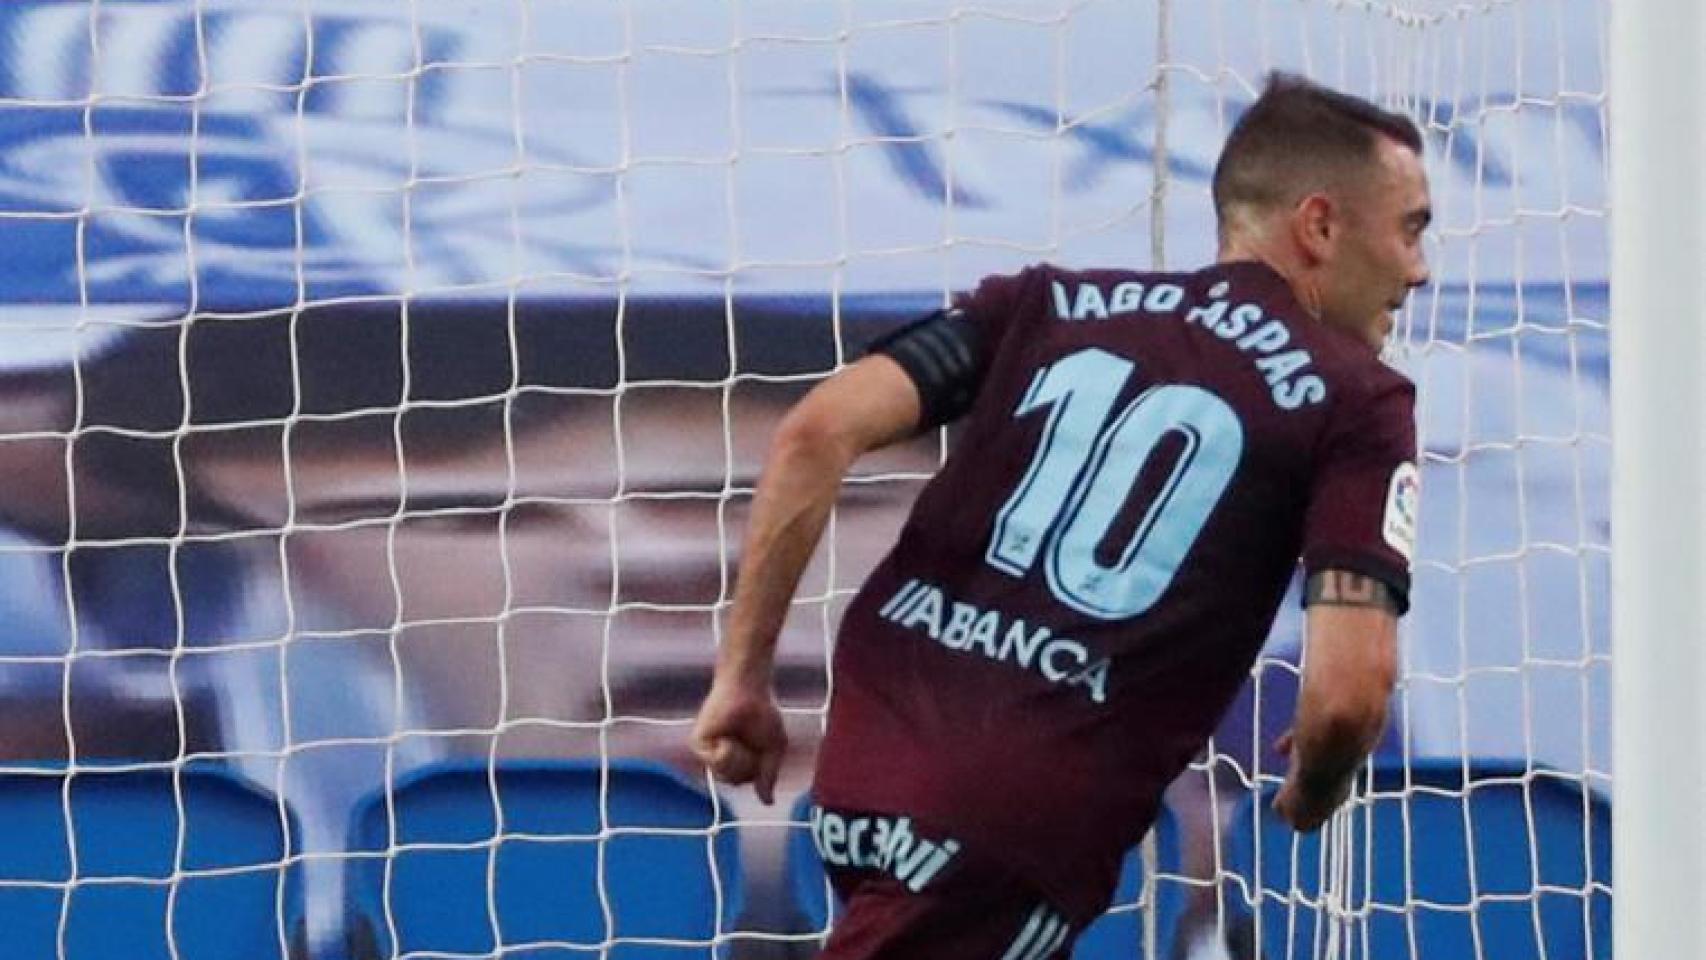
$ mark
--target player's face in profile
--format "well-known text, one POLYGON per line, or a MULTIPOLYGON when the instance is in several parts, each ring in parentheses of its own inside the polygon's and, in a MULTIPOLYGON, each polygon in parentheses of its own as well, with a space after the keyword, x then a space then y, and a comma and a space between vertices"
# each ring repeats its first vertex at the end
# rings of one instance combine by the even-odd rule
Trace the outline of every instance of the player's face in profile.
POLYGON ((1340 318, 1340 325, 1360 332, 1372 346, 1379 348, 1393 327, 1393 313, 1401 308, 1410 290, 1427 282, 1429 273, 1422 241, 1424 232, 1431 220, 1431 205, 1426 175, 1420 156, 1392 139, 1379 137, 1376 158, 1368 176, 1350 191, 1342 207, 1345 237, 1333 266, 1336 278, 1327 286, 1337 294, 1325 309, 1340 318))
MULTIPOLYGON (((300 422, 293 430, 288 500, 277 456, 225 455, 211 447, 190 458, 205 494, 273 526, 293 500, 295 523, 312 525, 285 538, 289 580, 302 631, 372 631, 365 667, 378 683, 399 684, 405 727, 424 736, 435 730, 451 750, 483 755, 491 745, 488 735, 442 736, 448 731, 497 731, 497 751, 509 756, 639 755, 691 767, 686 731, 710 680, 719 612, 727 607, 754 486, 771 433, 800 388, 741 382, 730 389, 632 386, 619 395, 528 396, 526 414, 506 430, 502 404, 456 414, 422 411, 403 433, 454 428, 467 438, 399 459, 393 416, 338 423, 300 422), (399 490, 407 492, 408 511, 396 516, 399 490)), ((850 594, 890 544, 922 480, 849 483, 825 546, 806 574, 778 649, 777 691, 784 706, 798 708, 787 782, 800 787, 809 771, 822 708, 829 634, 850 594)), ((862 460, 854 474, 928 474, 937 464, 933 438, 862 460)))

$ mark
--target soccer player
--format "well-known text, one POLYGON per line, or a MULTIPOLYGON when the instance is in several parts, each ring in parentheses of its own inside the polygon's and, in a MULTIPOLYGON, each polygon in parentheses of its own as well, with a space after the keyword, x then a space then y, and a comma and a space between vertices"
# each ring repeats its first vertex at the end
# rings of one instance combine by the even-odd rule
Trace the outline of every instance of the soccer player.
POLYGON ((1064 958, 1076 935, 1108 905, 1123 853, 1148 831, 1165 788, 1200 749, 1250 669, 1300 557, 1306 573, 1307 656, 1295 724, 1279 745, 1291 763, 1275 807, 1298 830, 1317 829, 1339 804, 1383 727, 1396 664, 1396 618, 1406 610, 1417 491, 1412 385, 1378 357, 1407 291, 1428 279, 1421 238, 1432 216, 1418 130, 1405 118, 1293 76, 1276 75, 1234 128, 1214 174, 1219 262, 1193 273, 1073 272, 1046 266, 987 280, 952 308, 899 331, 808 394, 779 425, 756 497, 726 641, 693 734, 694 749, 725 782, 750 783, 768 801, 787 744, 771 689, 772 647, 801 570, 818 541, 844 472, 861 453, 964 416, 956 450, 920 496, 896 544, 847 609, 835 653, 833 694, 814 784, 813 836, 846 909, 823 954, 833 958, 1064 958))

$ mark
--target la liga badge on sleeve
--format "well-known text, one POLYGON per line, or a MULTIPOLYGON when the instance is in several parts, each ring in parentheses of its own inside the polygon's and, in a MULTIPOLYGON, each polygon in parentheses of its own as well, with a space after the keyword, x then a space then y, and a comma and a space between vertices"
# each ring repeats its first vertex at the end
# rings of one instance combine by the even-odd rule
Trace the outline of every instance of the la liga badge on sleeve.
POLYGON ((1383 521, 1383 535, 1386 543, 1404 557, 1406 561, 1412 560, 1416 538, 1420 491, 1419 471, 1414 463, 1404 462, 1395 469, 1389 482, 1383 521))

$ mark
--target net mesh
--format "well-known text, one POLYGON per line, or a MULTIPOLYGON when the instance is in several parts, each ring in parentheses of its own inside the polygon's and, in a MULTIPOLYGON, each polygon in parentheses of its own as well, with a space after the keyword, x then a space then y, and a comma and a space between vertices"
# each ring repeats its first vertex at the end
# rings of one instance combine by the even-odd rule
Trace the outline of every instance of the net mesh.
POLYGON ((1428 241, 1434 276, 1401 317, 1392 360, 1417 381, 1425 495, 1414 594, 1391 730, 1354 801, 1317 840, 1296 841, 1262 815, 1285 765, 1271 747, 1295 706, 1302 624, 1289 602, 1248 687, 1209 749, 1169 793, 1169 817, 1129 867, 1111 918, 1085 936, 1080 955, 1598 957, 1608 941, 1609 708, 1604 1, 1346 2, 1063 0, 702 4, 675 0, 31 2, 0 9, 0 214, 11 240, 0 278, 0 605, 0 685, 12 720, 0 742, 1 829, 0 912, 29 956, 216 957, 221 942, 286 953, 475 956, 516 948, 803 956, 820 943, 831 907, 821 876, 801 866, 800 797, 832 684, 828 653, 839 615, 948 446, 935 436, 869 457, 857 467, 791 610, 777 680, 795 744, 777 809, 714 793, 684 744, 715 653, 763 445, 786 405, 886 329, 989 274, 1033 263, 1188 267, 1214 256, 1209 178, 1223 135, 1271 69, 1296 70, 1411 115, 1425 130, 1437 223, 1428 241))

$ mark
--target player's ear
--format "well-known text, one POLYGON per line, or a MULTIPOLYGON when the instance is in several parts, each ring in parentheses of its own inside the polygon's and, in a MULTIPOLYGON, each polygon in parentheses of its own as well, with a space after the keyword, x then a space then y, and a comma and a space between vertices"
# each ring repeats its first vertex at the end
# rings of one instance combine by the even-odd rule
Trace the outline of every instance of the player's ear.
POLYGON ((1334 202, 1326 193, 1316 192, 1306 196, 1293 208, 1289 224, 1294 242, 1304 254, 1310 267, 1332 259, 1340 229, 1336 220, 1336 210, 1334 202))

